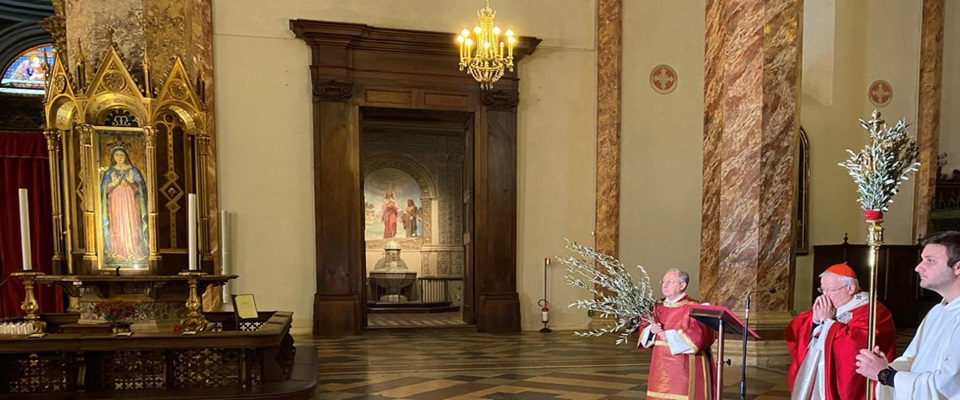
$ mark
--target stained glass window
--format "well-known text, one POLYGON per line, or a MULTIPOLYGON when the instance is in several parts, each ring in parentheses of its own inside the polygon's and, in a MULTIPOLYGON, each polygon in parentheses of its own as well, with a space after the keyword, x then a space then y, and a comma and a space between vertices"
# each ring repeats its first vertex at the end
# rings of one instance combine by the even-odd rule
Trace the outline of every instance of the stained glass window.
POLYGON ((3 71, 2 79, 0 79, 0 92, 36 95, 43 95, 46 75, 46 68, 52 67, 55 57, 55 50, 50 44, 38 46, 27 50, 17 56, 3 71))

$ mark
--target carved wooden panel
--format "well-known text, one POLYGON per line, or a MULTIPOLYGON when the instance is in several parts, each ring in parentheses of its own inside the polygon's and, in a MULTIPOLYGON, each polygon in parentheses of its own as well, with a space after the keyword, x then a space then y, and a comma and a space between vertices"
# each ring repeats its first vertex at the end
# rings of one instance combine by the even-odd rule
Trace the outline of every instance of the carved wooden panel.
POLYGON ((465 94, 430 93, 424 93, 424 106, 428 108, 452 108, 456 109, 469 107, 470 103, 470 96, 465 94))
POLYGON ((64 392, 76 390, 78 373, 76 354, 72 353, 25 353, 0 355, 0 363, 3 367, 0 373, 0 393, 33 393, 64 392))
POLYGON ((403 106, 410 107, 412 104, 412 93, 409 91, 399 91, 377 90, 371 89, 366 91, 366 103, 370 105, 387 106, 403 106))
POLYGON ((100 372, 93 375, 96 381, 87 383, 90 390, 124 390, 147 389, 166 389, 165 380, 165 368, 166 364, 163 351, 155 350, 133 350, 89 355, 91 368, 100 372))
POLYGON ((174 375, 173 384, 175 388, 198 388, 237 387, 241 385, 242 379, 242 364, 244 356, 242 349, 196 349, 190 350, 175 351, 173 357, 174 375))

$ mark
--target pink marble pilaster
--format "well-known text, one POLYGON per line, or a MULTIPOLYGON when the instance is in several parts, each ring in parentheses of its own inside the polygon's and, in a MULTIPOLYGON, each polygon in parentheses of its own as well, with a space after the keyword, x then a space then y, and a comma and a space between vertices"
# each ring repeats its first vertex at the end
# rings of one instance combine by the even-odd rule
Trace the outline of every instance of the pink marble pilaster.
POLYGON ((920 60, 918 117, 916 136, 919 149, 918 161, 922 164, 916 176, 913 237, 927 235, 927 226, 937 179, 937 156, 939 148, 940 118, 942 87, 943 43, 944 29, 944 0, 924 0, 922 5, 921 48, 920 60))
MULTIPOLYGON (((218 260, 221 255, 221 250, 219 227, 220 221, 217 174, 217 160, 216 156, 217 138, 215 127, 214 78, 214 71, 212 43, 213 34, 212 29, 212 8, 210 0, 190 0, 188 5, 191 9, 191 48, 190 52, 193 56, 196 67, 196 74, 202 72, 203 80, 197 84, 203 85, 204 101, 206 108, 206 121, 205 132, 211 137, 208 160, 204 174, 204 181, 208 189, 205 196, 207 216, 211 222, 208 226, 207 236, 210 241, 210 249, 214 258, 218 260)), ((222 259, 216 265, 222 265, 222 259)))
POLYGON ((796 188, 796 148, 799 119, 801 28, 802 0, 707 0, 706 16, 703 204, 701 246, 700 292, 703 300, 742 311, 747 290, 778 288, 778 294, 755 297, 753 309, 757 311, 788 311, 791 306, 794 263, 793 218, 796 188))
POLYGON ((597 169, 595 248, 603 253, 617 257, 619 240, 620 178, 620 137, 622 26, 622 0, 598 0, 598 83, 597 118, 597 169))
POLYGON ((702 294, 710 292, 718 280, 719 269, 704 267, 716 265, 719 259, 719 248, 720 221, 714 213, 719 209, 720 191, 720 169, 721 163, 717 153, 721 143, 723 120, 722 105, 723 83, 723 51, 719 41, 725 36, 724 26, 720 18, 723 0, 706 0, 705 47, 704 124, 703 167, 702 187, 703 193, 702 202, 701 231, 700 290, 702 294), (709 38, 715 38, 712 42, 709 38))

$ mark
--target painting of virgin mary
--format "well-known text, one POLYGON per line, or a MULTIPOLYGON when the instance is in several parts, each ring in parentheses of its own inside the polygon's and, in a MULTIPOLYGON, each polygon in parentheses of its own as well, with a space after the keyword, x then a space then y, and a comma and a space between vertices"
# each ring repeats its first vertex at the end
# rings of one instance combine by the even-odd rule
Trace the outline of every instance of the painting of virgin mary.
POLYGON ((107 263, 124 264, 144 260, 149 256, 148 229, 147 184, 139 169, 132 163, 125 147, 114 147, 110 154, 110 167, 103 172, 100 185, 101 201, 101 222, 103 231, 104 253, 107 263))

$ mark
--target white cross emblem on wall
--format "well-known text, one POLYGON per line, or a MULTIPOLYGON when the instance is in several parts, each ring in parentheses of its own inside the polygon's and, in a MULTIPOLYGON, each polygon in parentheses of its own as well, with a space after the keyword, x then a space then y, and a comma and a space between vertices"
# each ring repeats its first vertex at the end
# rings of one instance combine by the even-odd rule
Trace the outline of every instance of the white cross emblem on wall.
POLYGON ((661 68, 656 72, 654 80, 661 89, 666 89, 670 87, 673 83, 674 79, 671 75, 669 70, 665 68, 661 68))
POLYGON ((676 71, 668 65, 662 64, 653 68, 650 77, 650 81, 651 85, 655 91, 661 94, 669 93, 675 89, 678 79, 676 71))
POLYGON ((876 106, 883 106, 889 103, 893 94, 892 88, 886 81, 879 80, 870 85, 869 96, 871 102, 876 106))

